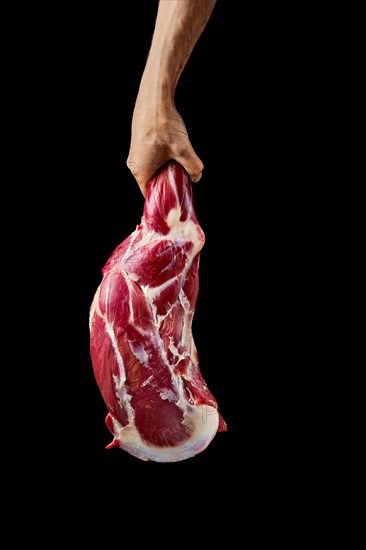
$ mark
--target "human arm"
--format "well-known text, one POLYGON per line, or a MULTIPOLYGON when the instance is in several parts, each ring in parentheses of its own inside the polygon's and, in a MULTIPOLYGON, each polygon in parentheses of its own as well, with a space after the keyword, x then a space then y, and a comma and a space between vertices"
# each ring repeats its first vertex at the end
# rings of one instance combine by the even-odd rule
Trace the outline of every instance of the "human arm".
POLYGON ((149 183, 157 169, 169 159, 175 159, 185 168, 193 181, 197 181, 202 177, 203 163, 195 152, 190 142, 185 124, 175 106, 174 97, 179 78, 189 58, 213 11, 216 0, 160 0, 150 49, 141 80, 132 119, 130 148, 127 163, 139 186, 142 193, 146 198, 149 183))

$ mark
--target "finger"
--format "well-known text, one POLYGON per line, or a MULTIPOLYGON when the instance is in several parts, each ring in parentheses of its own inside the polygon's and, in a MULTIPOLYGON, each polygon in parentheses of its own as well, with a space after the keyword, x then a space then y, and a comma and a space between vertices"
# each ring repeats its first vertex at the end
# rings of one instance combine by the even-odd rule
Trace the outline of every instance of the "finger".
POLYGON ((147 185, 145 180, 142 176, 139 164, 137 162, 130 160, 130 156, 126 162, 127 166, 134 177, 139 186, 140 189, 144 197, 146 198, 147 190, 147 185))
POLYGON ((146 198, 148 191, 149 186, 154 173, 154 168, 147 169, 142 165, 134 161, 130 161, 129 157, 126 163, 131 172, 135 179, 145 199, 146 198))
POLYGON ((193 182, 197 182, 201 179, 204 166, 202 161, 197 155, 194 150, 191 144, 189 143, 186 148, 183 152, 175 156, 175 158, 185 169, 193 182))

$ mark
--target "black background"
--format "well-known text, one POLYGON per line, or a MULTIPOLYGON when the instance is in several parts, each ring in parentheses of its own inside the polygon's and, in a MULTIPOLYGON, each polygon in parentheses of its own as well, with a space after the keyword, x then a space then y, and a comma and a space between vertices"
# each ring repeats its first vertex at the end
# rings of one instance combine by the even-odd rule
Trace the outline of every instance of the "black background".
POLYGON ((49 491, 64 489, 74 502, 86 495, 103 494, 103 502, 116 497, 133 481, 148 499, 150 494, 178 487, 203 495, 202 507, 222 491, 228 504, 231 495, 251 494, 255 503, 264 490, 270 500, 285 485, 290 496, 307 476, 298 460, 310 451, 302 445, 308 434, 300 405, 306 380, 307 340, 312 334, 303 316, 310 286, 303 282, 313 276, 304 260, 307 253, 302 222, 308 194, 314 139, 310 140, 317 65, 311 65, 312 78, 308 78, 312 43, 303 27, 302 14, 292 13, 292 24, 288 25, 288 12, 244 6, 239 16, 233 3, 219 1, 181 77, 176 94, 176 105, 186 124, 193 146, 205 165, 202 180, 193 186, 197 215, 206 237, 200 263, 200 289, 193 326, 202 372, 228 426, 228 432, 218 434, 204 452, 191 459, 173 464, 145 463, 118 449, 105 450, 112 438, 104 423, 107 411, 95 382, 89 352, 88 310, 101 278, 101 269, 116 246, 134 230, 142 215, 143 196, 126 166, 133 107, 152 36, 158 2, 129 2, 120 7, 61 8, 46 15, 47 25, 40 24, 31 31, 30 47, 22 48, 18 111, 23 118, 24 162, 28 175, 21 200, 26 212, 24 255, 32 254, 28 278, 27 333, 31 333, 25 377, 36 390, 25 393, 30 404, 22 420, 32 419, 17 448, 27 472, 36 467, 41 479, 50 481, 49 491))

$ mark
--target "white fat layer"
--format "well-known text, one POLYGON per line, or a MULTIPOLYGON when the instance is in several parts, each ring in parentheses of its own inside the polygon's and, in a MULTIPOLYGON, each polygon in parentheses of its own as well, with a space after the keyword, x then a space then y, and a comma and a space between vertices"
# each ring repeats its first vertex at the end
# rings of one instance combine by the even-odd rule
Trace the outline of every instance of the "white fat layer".
POLYGON ((123 275, 126 282, 128 286, 129 294, 129 307, 130 315, 129 320, 133 325, 134 323, 134 310, 132 302, 133 288, 133 283, 132 283, 130 278, 127 273, 123 270, 123 275))
MULTIPOLYGON (((188 218, 184 221, 179 221, 180 213, 180 206, 173 210, 172 208, 168 216, 168 224, 170 228, 169 232, 164 236, 160 233, 147 228, 143 220, 142 226, 142 237, 138 244, 139 248, 150 244, 155 241, 167 240, 171 240, 178 245, 183 245, 187 242, 192 242, 193 246, 187 251, 187 256, 191 261, 203 247, 205 238, 201 227, 195 223, 192 219, 188 218), (169 223, 171 219, 172 224, 169 223)), ((124 255, 124 259, 129 257, 135 251, 132 250, 124 255)))
MULTIPOLYGON (((144 294, 150 302, 153 302, 156 298, 160 296, 161 292, 167 289, 172 283, 172 279, 169 279, 163 283, 159 286, 155 287, 150 287, 146 285, 141 285, 141 288, 144 294)), ((172 278, 175 279, 175 276, 172 278)))
POLYGON ((146 366, 144 367, 149 367, 149 357, 144 348, 143 344, 141 343, 136 344, 132 342, 130 342, 130 348, 133 353, 141 365, 146 366))
POLYGON ((159 394, 162 400, 167 400, 170 402, 176 402, 177 400, 177 394, 170 389, 166 388, 159 394))
MULTIPOLYGON (((140 230, 139 226, 136 226, 135 230, 130 234, 129 242, 127 247, 124 251, 122 256, 124 260, 124 261, 134 254, 136 247, 135 241, 138 236, 140 235, 140 230)), ((121 253, 119 251, 118 255, 117 266, 113 263, 117 260, 116 259, 112 260, 112 266, 113 264, 112 270, 118 269, 118 263, 120 256, 121 253)), ((138 247, 139 243, 137 243, 138 247)))
POLYGON ((130 423, 134 423, 135 413, 131 404, 131 397, 128 393, 125 385, 126 379, 126 375, 123 360, 117 344, 112 324, 106 323, 106 332, 110 339, 116 356, 117 362, 119 369, 119 378, 115 375, 113 376, 114 384, 115 382, 116 394, 120 403, 125 409, 127 414, 129 424, 130 423))
POLYGON ((181 289, 179 293, 179 298, 182 305, 184 309, 190 312, 191 310, 191 305, 183 289, 181 289))
POLYGON ((153 380, 154 376, 152 375, 150 375, 141 385, 141 387, 145 387, 145 386, 150 384, 153 380))
POLYGON ((179 221, 180 213, 180 207, 171 210, 168 216, 168 224, 170 228, 167 238, 172 241, 178 243, 192 242, 193 246, 186 253, 189 260, 192 260, 203 247, 204 241, 202 230, 193 220, 189 218, 184 221, 179 221), (169 223, 171 219, 173 223, 169 223))
POLYGON ((178 360, 185 359, 187 355, 180 354, 178 349, 177 348, 174 344, 173 339, 171 336, 169 339, 169 343, 168 347, 171 352, 178 360))
POLYGON ((117 420, 112 417, 113 422, 114 438, 119 447, 135 457, 145 461, 152 461, 164 463, 181 461, 190 458, 203 451, 209 444, 217 433, 219 418, 217 410, 212 407, 205 405, 200 405, 195 407, 191 407, 191 411, 185 414, 184 424, 189 425, 194 428, 190 438, 180 444, 173 447, 159 447, 148 444, 142 440, 134 425, 123 427, 117 420))

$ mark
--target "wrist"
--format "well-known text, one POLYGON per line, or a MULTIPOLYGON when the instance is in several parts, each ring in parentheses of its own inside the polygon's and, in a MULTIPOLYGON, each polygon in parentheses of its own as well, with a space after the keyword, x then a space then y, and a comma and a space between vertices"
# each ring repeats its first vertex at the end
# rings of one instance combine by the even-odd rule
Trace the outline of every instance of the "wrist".
POLYGON ((139 102, 156 107, 170 107, 174 106, 174 98, 175 88, 173 88, 169 79, 161 80, 158 78, 142 79, 139 89, 137 100, 139 102))

